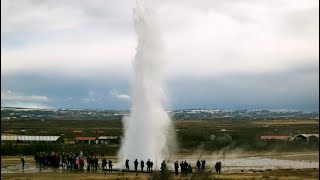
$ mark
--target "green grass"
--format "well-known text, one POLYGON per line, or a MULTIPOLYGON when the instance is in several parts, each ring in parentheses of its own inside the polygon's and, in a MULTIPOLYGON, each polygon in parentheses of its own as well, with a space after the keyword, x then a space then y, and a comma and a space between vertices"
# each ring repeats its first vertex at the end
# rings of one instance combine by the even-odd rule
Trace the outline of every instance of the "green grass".
MULTIPOLYGON (((185 151, 183 150, 193 151, 201 149, 207 151, 218 151, 226 148, 229 150, 240 148, 246 150, 263 151, 267 150, 284 151, 311 150, 319 150, 319 141, 307 143, 301 142, 293 142, 274 140, 259 140, 260 135, 286 135, 306 133, 319 133, 319 125, 311 122, 315 120, 302 120, 300 124, 291 124, 289 120, 283 120, 268 122, 270 121, 257 120, 253 121, 247 120, 241 120, 237 121, 233 120, 214 121, 196 120, 176 120, 173 124, 177 139, 178 151, 185 151), (229 142, 211 141, 209 136, 214 135, 218 137, 226 134, 232 137, 232 141, 229 142), (220 131, 225 128, 227 131, 220 131)), ((31 120, 1 120, 1 132, 8 130, 13 130, 12 134, 39 135, 57 135, 64 134, 64 139, 72 142, 75 137, 80 136, 122 136, 123 132, 122 121, 102 120, 49 120, 43 121, 29 119, 31 120), (74 133, 71 131, 76 130, 83 130, 83 133, 74 133), (104 133, 97 134, 97 131, 104 131, 104 133), (27 131, 21 133, 21 128, 27 131), (40 133, 45 130, 48 133, 40 133)), ((84 151, 92 151, 98 153, 104 151, 106 155, 114 155, 119 150, 119 146, 97 145, 52 144, 42 144, 20 145, 14 143, 12 144, 1 144, 1 155, 33 154, 37 151, 70 151, 75 152, 84 151)))

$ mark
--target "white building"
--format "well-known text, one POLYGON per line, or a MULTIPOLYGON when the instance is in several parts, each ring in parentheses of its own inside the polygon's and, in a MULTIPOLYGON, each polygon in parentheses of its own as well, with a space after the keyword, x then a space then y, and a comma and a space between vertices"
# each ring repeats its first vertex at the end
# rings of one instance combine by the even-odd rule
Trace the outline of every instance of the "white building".
POLYGON ((4 143, 8 142, 23 143, 38 143, 42 142, 48 143, 57 142, 60 137, 61 136, 39 136, 21 135, 1 135, 1 142, 4 143))

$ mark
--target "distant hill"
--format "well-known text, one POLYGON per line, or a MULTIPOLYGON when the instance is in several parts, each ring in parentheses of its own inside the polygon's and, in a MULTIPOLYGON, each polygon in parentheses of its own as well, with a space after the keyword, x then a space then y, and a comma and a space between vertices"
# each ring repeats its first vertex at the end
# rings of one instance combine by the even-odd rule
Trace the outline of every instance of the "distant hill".
MULTIPOLYGON (((229 119, 240 120, 245 119, 249 120, 258 119, 311 119, 319 120, 319 112, 306 112, 300 111, 278 110, 227 110, 205 109, 187 109, 183 110, 168 111, 168 112, 174 120, 218 120, 229 119)), ((125 116, 129 115, 130 111, 128 110, 104 110, 82 109, 33 109, 29 108, 7 107, 1 107, 1 119, 44 119, 42 120, 48 119, 81 120, 121 120, 125 116)))

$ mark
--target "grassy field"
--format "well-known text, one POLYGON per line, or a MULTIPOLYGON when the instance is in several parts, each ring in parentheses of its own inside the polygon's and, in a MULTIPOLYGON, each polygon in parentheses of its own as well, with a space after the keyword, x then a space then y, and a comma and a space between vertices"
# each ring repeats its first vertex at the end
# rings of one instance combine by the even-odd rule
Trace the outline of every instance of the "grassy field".
MULTIPOLYGON (((204 120, 177 120, 173 122, 173 130, 175 131, 178 143, 178 153, 191 152, 200 150, 205 151, 219 151, 225 149, 229 150, 242 148, 247 151, 299 151, 319 150, 319 142, 289 142, 285 140, 260 140, 259 137, 263 135, 288 135, 319 133, 319 121, 317 120, 233 120, 212 120, 208 121, 204 120), (233 139, 227 140, 222 140, 212 139, 211 136, 219 137, 223 137, 227 135, 233 139)), ((121 137, 123 133, 122 125, 122 121, 98 120, 47 120, 43 121, 39 120, 11 120, 1 120, 1 132, 11 132, 11 134, 38 135, 59 135, 63 134, 64 143, 57 146, 54 144, 34 144, 28 145, 22 144, 2 144, 2 148, 1 155, 33 154, 37 151, 44 151, 48 150, 61 151, 79 151, 79 149, 86 151, 92 150, 96 152, 105 151, 105 155, 115 155, 119 148, 119 144, 110 146, 106 145, 81 145, 67 144, 66 142, 73 143, 73 139, 78 136, 99 136, 108 135, 121 137), (82 133, 73 133, 73 130, 82 130, 82 133), (105 133, 97 133, 102 130, 105 133), (27 130, 22 133, 21 130, 27 130)))

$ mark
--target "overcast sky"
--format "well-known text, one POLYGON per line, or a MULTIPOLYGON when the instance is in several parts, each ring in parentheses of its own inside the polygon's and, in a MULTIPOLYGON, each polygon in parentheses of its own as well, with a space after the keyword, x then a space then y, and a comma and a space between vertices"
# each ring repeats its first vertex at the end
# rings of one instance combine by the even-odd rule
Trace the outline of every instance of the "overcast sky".
MULTIPOLYGON (((283 109, 313 111, 318 111, 319 105, 319 0, 313 0, 178 0, 159 0, 149 4, 157 13, 165 47, 165 56, 168 63, 166 74, 166 89, 168 100, 166 105, 168 109, 198 108, 229 109, 283 109)), ((1 106, 64 108, 129 109, 131 105, 131 79, 133 71, 132 63, 134 58, 137 38, 133 27, 133 16, 134 0, 1 0, 1 106)))

